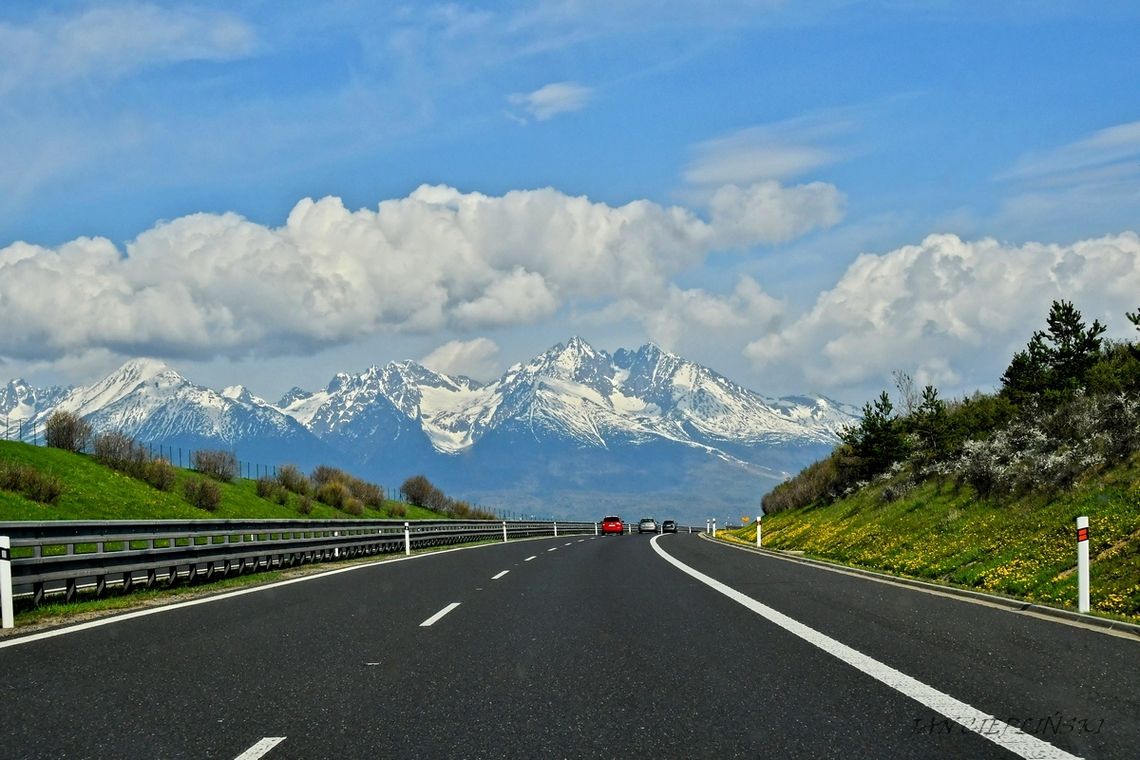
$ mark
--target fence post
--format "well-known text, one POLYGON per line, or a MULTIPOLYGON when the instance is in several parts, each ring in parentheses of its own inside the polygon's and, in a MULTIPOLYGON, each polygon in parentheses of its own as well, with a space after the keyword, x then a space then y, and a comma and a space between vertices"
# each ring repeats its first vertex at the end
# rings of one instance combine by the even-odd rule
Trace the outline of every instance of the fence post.
POLYGON ((1077 531, 1078 577, 1078 612, 1087 613, 1090 607, 1089 590, 1089 522, 1088 516, 1081 516, 1076 519, 1077 531))
POLYGON ((410 533, 409 522, 405 521, 404 524, 405 548, 405 554, 410 556, 410 533))
POLYGON ((11 571, 11 547, 10 536, 0 536, 0 628, 14 628, 13 597, 11 571))

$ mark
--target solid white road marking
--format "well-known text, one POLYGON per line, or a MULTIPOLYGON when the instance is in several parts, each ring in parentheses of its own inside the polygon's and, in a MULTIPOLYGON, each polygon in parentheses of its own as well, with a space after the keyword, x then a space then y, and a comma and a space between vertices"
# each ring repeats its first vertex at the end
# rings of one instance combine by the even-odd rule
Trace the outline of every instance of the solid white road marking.
POLYGON ((532 555, 524 560, 524 562, 528 562, 533 560, 537 558, 535 557, 538 555, 532 555))
POLYGON ((654 550, 663 558, 685 573, 820 649, 955 722, 1023 758, 1053 758, 1068 760, 1076 757, 1019 729, 950 696, 795 620, 686 565, 668 554, 657 545, 660 535, 650 540, 654 550))
POLYGON ((492 580, 497 580, 501 578, 510 572, 509 570, 504 570, 492 577, 492 580))
POLYGON ((420 624, 420 627, 430 627, 461 604, 459 602, 455 602, 448 605, 438 612, 420 624))
POLYGON ((284 741, 286 737, 265 737, 234 759, 237 760, 256 760, 263 757, 271 750, 279 744, 284 741))

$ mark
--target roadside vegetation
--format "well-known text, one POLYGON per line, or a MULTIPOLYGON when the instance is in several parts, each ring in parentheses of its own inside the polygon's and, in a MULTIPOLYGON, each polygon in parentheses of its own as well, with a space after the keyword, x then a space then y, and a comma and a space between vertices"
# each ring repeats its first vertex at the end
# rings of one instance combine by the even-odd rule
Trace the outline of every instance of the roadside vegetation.
MULTIPOLYGON (((862 421, 841 434, 841 443, 829 457, 813 464, 763 497, 763 538, 766 547, 802 551, 824 558, 1011 595, 1063 607, 1076 604, 1075 517, 1087 514, 1091 522, 1092 600, 1093 610, 1140 618, 1140 345, 1102 340, 1105 327, 1096 321, 1088 325, 1071 302, 1053 303, 1045 324, 1011 360, 997 392, 946 402, 931 385, 919 391, 909 376, 897 371, 895 401, 886 391, 864 407, 862 421)), ((734 533, 739 540, 755 542, 755 525, 734 533)), ((1140 330, 1140 310, 1125 317, 1140 330)))
POLYGON ((496 515, 488 511, 473 506, 468 502, 449 497, 433 484, 423 475, 416 475, 405 480, 400 489, 400 493, 412 505, 423 508, 427 508, 456 519, 495 519, 496 515))
POLYGON ((381 518, 439 519, 443 515, 428 508, 384 498, 382 489, 334 468, 316 468, 323 482, 341 482, 353 500, 323 502, 314 486, 317 477, 307 476, 291 465, 280 466, 269 492, 261 481, 237 477, 236 468, 225 468, 230 452, 206 452, 201 471, 180 469, 148 454, 145 448, 122 434, 108 433, 91 438, 86 455, 63 447, 40 447, 15 441, 0 441, 0 521, 36 520, 211 519, 312 519, 381 518))

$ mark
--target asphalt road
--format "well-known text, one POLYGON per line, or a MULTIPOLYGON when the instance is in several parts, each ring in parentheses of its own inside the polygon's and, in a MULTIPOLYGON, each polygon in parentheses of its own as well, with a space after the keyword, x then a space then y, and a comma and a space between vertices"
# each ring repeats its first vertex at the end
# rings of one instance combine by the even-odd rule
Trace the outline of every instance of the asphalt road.
POLYGON ((975 758, 1033 756, 1135 758, 1140 744, 1140 641, 750 553, 684 535, 546 539, 495 545, 375 565, 31 641, 0 641, 0 758, 178 758, 693 757, 975 758))

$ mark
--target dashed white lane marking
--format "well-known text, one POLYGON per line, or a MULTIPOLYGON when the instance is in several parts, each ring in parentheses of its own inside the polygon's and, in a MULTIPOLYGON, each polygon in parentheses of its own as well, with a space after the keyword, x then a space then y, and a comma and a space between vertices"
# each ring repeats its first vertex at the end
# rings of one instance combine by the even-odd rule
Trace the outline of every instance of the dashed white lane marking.
POLYGON ((460 605, 460 602, 455 602, 448 605, 420 624, 420 627, 429 627, 433 625, 460 605))
POLYGON ((563 545, 566 546, 571 546, 573 542, 567 542, 563 545))
POLYGON ((499 573, 493 576, 491 580, 497 580, 501 578, 510 572, 509 570, 504 570, 499 573))
POLYGON ((524 560, 524 562, 528 562, 533 560, 537 558, 535 557, 538 555, 532 555, 524 560))
POLYGON ((578 543, 581 543, 585 541, 587 539, 579 539, 578 543))
POLYGON ((286 739, 286 737, 265 737, 241 754, 236 757, 235 760, 256 760, 263 757, 271 750, 286 739))
POLYGON ((862 653, 785 615, 686 565, 668 554, 657 545, 661 536, 654 536, 650 543, 660 556, 682 571, 761 616, 846 663, 953 721, 1023 758, 1075 760, 1076 756, 1070 754, 1025 732, 862 653))
POLYGON ((552 547, 548 549, 547 548, 547 552, 551 552, 556 551, 558 547, 552 547))

